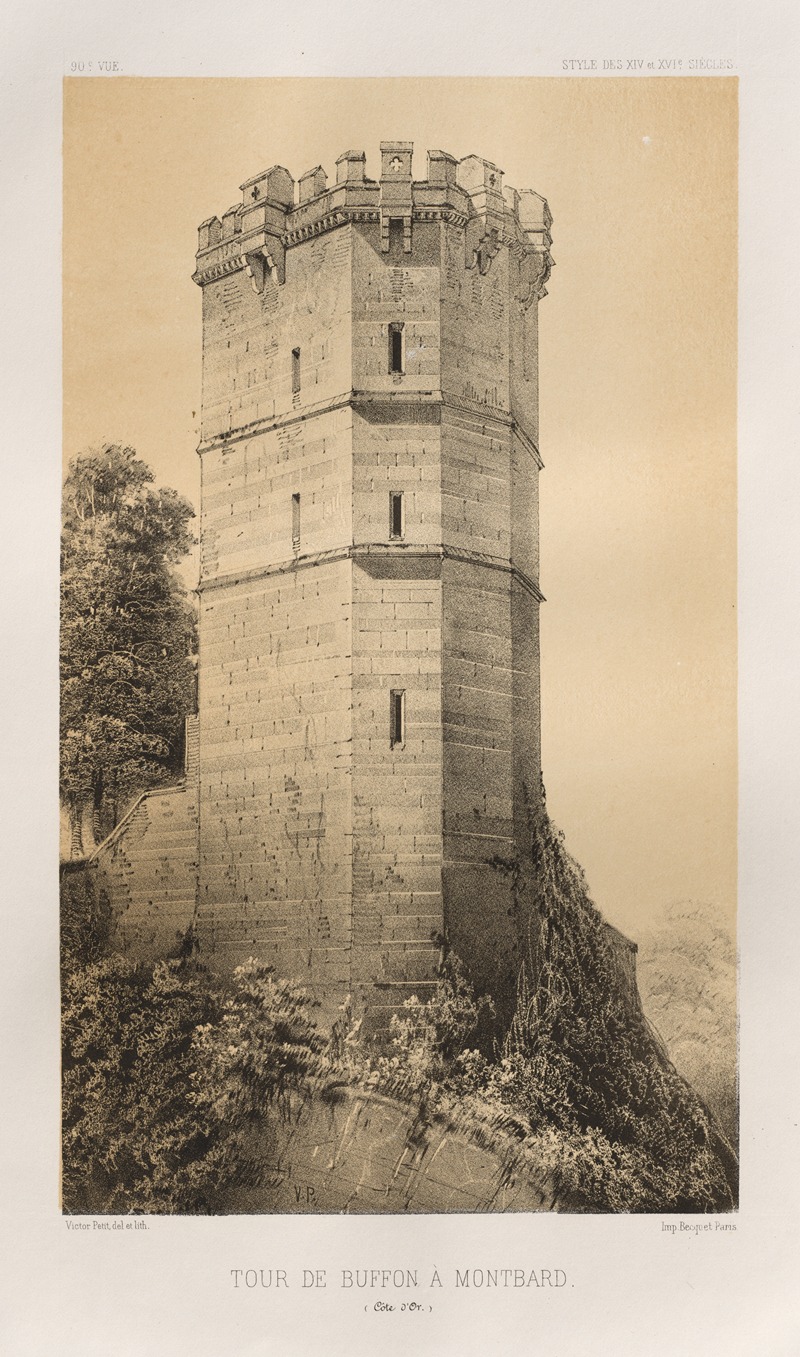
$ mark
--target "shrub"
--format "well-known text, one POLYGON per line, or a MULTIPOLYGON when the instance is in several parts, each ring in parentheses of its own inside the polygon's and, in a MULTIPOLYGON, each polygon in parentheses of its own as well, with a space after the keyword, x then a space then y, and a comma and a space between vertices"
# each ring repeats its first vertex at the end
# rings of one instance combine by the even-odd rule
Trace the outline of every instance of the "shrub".
POLYGON ((382 1068, 403 1070, 411 1084, 446 1081, 453 1073, 456 1061, 466 1050, 470 1040, 480 1040, 494 1021, 494 1005, 488 996, 476 998, 459 959, 452 954, 444 963, 433 994, 427 1002, 422 1002, 414 995, 405 1002, 402 1013, 392 1015, 390 1030, 391 1054, 382 1068))
POLYGON ((393 1053, 377 1064, 375 1075, 387 1089, 416 1096, 423 1118, 443 1112, 486 1143, 500 1130, 521 1141, 540 1169, 550 1174, 560 1207, 579 1211, 696 1211, 730 1209, 735 1199, 735 1160, 704 1104, 674 1068, 642 1012, 634 979, 620 963, 619 941, 592 903, 583 873, 566 850, 562 835, 542 813, 533 824, 536 895, 533 928, 520 977, 515 1015, 498 1059, 467 1047, 479 1025, 478 1007, 460 966, 453 961, 428 1004, 411 999, 392 1026, 393 1053))
POLYGON ((196 1065, 194 1103, 221 1124, 241 1126, 262 1116, 271 1106, 286 1114, 295 1095, 307 1096, 317 1079, 329 1072, 327 1040, 320 1034, 311 1015, 312 1002, 304 990, 294 982, 276 977, 273 969, 252 958, 235 972, 235 990, 226 1000, 216 1020, 197 1028, 192 1052, 196 1065))
POLYGON ((112 919, 112 910, 107 896, 98 885, 97 873, 82 867, 79 871, 64 871, 60 884, 61 934, 61 954, 62 972, 98 961, 107 951, 112 919))
POLYGON ((621 965, 618 944, 589 897, 583 873, 567 852, 561 835, 543 814, 533 826, 537 889, 533 930, 520 976, 515 1016, 499 1056, 488 1044, 494 1013, 490 999, 476 999, 457 958, 447 960, 430 1001, 409 1000, 392 1022, 388 1051, 377 1055, 360 1041, 348 1000, 329 1040, 318 1031, 306 991, 254 959, 238 969, 227 989, 192 961, 189 945, 183 958, 148 966, 104 954, 106 909, 90 878, 75 878, 64 898, 63 1190, 65 1211, 210 1212, 224 1210, 233 1189, 261 1184, 269 1170, 270 1127, 299 1113, 302 1100, 343 1083, 377 1089, 409 1100, 416 1109, 412 1134, 417 1136, 434 1116, 445 1117, 491 1150, 505 1136, 553 1186, 554 1206, 577 1211, 692 1211, 729 1209, 735 1201, 735 1160, 704 1104, 674 1068, 642 1012, 633 978, 621 965))
POLYGON ((561 1184, 574 1208, 586 1210, 676 1211, 729 1209, 733 1204, 732 1162, 712 1117, 688 1083, 677 1073, 644 1017, 633 978, 626 978, 620 963, 618 942, 591 901, 583 872, 566 850, 563 836, 542 812, 533 825, 537 925, 520 978, 517 1008, 500 1063, 486 1069, 485 1096, 525 1114, 533 1137, 555 1133, 563 1149, 561 1184))
POLYGON ((253 1161, 251 1128, 273 1109, 284 1109, 291 1094, 304 1091, 323 1063, 323 1043, 309 1017, 310 1001, 296 985, 275 979, 270 969, 252 961, 235 973, 233 991, 227 996, 205 971, 184 961, 139 965, 116 956, 70 971, 63 987, 63 1201, 65 1211, 74 1213, 131 1212, 202 1213, 216 1210, 225 1192, 245 1175, 254 1182, 264 1165, 253 1161))
POLYGON ((63 995, 63 1208, 69 1212, 186 1211, 201 1209, 207 1193, 214 1190, 219 1157, 217 1129, 197 1116, 194 1104, 192 1040, 197 1027, 218 1015, 220 999, 203 974, 188 975, 177 963, 162 963, 152 967, 137 965, 117 956, 75 970, 66 977, 63 995))

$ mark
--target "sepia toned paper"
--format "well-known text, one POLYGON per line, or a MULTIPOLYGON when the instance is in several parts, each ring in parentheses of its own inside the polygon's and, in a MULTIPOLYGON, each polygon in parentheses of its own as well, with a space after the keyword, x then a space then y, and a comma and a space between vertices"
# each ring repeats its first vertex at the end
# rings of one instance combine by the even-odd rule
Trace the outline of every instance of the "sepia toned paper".
POLYGON ((610 921, 632 932, 667 901, 689 897, 712 901, 732 919, 735 911, 735 530, 737 81, 627 81, 181 81, 113 79, 65 82, 64 458, 107 440, 130 443, 159 476, 199 506, 200 294, 191 281, 195 227, 236 199, 240 182, 272 163, 286 164, 297 177, 317 162, 332 171, 342 148, 364 145, 371 173, 378 173, 378 142, 396 135, 414 143, 421 176, 428 147, 484 156, 500 166, 508 183, 546 196, 553 213, 553 274, 540 309, 541 530, 543 766, 550 812, 564 828, 610 921))
MULTIPOLYGON (((386 134, 496 160, 513 184, 543 192, 552 207, 555 268, 541 317, 542 547, 545 605, 542 631, 543 757, 550 813, 564 829, 606 917, 634 938, 676 901, 708 900, 731 927, 736 907, 736 223, 737 84, 734 79, 661 80, 181 80, 67 81, 64 126, 64 456, 116 437, 135 446, 165 482, 196 498, 199 296, 189 280, 197 222, 223 207, 249 173, 279 161, 298 173, 362 142, 372 159, 386 134)), ((688 1351, 702 1337, 713 1351, 748 1351, 729 1331, 722 1346, 719 1311, 751 1274, 742 1239, 753 1204, 745 1199, 731 1239, 672 1238, 664 1222, 501 1217, 459 1220, 229 1219, 211 1222, 150 1220, 135 1240, 97 1234, 76 1244, 52 1209, 45 1268, 63 1254, 54 1310, 71 1318, 66 1351, 107 1351, 110 1325, 123 1316, 115 1350, 132 1352, 139 1333, 150 1351, 173 1350, 190 1334, 192 1351, 366 1351, 376 1343, 433 1352, 536 1351, 540 1334, 564 1351, 584 1351, 600 1315, 622 1351, 688 1351), (368 1314, 337 1284, 343 1268, 369 1268, 437 1273, 444 1284, 427 1314, 406 1315, 425 1335, 410 1340, 392 1315, 368 1314), (454 1287, 456 1268, 515 1265, 518 1258, 565 1271, 569 1287, 532 1301, 514 1294, 465 1296, 454 1287), (232 1270, 286 1267, 288 1287, 233 1294, 232 1270), (668 1334, 656 1332, 666 1287, 682 1301, 668 1334), (91 1316, 76 1311, 91 1270, 91 1316), (666 1262, 665 1247, 692 1247, 666 1262)), ((792 1320, 775 1317, 763 1351, 787 1352, 792 1320)), ((38 1317, 14 1328, 33 1352, 43 1328, 38 1317)), ((762 1331, 758 1303, 748 1299, 743 1333, 762 1331)), ((778 1270, 762 1278, 772 1295, 780 1288, 778 1270)))

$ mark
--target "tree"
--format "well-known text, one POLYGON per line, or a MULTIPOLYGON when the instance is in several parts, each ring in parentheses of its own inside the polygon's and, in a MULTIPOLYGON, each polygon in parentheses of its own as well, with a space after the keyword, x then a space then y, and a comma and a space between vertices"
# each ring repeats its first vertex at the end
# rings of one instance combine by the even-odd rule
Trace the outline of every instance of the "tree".
POLYGON ((194 703, 194 611, 175 568, 193 544, 189 524, 194 515, 190 504, 170 488, 154 488, 152 470, 128 447, 110 444, 74 459, 64 485, 61 578, 61 794, 70 816, 72 857, 83 854, 82 826, 86 810, 91 807, 93 835, 98 842, 115 822, 123 799, 178 772, 185 716, 194 703))
POLYGON ((680 901, 669 904, 640 937, 638 962, 639 984, 644 1007, 666 1045, 675 1064, 711 1107, 732 1145, 738 1142, 736 947, 729 916, 723 908, 707 902, 680 901))

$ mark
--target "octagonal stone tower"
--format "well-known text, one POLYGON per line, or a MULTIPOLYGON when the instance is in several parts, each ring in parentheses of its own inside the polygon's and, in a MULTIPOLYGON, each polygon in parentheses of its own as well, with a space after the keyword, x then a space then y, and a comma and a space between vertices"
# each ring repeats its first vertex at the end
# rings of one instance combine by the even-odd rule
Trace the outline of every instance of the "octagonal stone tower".
POLYGON ((447 948, 461 956, 476 984, 509 1010, 529 912, 529 817, 540 792, 537 307, 550 271, 550 211, 539 195, 503 187, 502 171, 486 160, 429 151, 426 179, 413 179, 411 143, 382 143, 380 179, 367 179, 363 152, 344 152, 332 187, 319 166, 295 180, 277 166, 244 183, 241 203, 200 226, 195 281, 203 288, 203 362, 199 713, 199 825, 198 942, 211 964, 228 968, 252 954, 310 985, 331 1015, 348 993, 378 1024, 413 991, 424 995, 447 948))

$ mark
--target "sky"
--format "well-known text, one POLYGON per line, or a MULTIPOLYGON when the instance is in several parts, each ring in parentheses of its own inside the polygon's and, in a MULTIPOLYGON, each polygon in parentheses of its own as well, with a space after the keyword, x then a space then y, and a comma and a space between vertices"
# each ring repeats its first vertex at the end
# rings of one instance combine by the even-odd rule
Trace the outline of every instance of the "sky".
POLYGON ((553 215, 553 273, 540 309, 541 527, 543 768, 549 806, 606 917, 634 938, 676 900, 706 901, 733 919, 736 885, 736 230, 737 82, 726 79, 571 80, 567 79, 283 80, 156 78, 65 81, 64 162, 64 459, 107 440, 131 444, 165 483, 199 504, 201 291, 192 283, 198 224, 239 201, 241 183, 274 163, 297 176, 320 163, 334 180, 336 159, 344 149, 364 149, 368 174, 377 177, 380 140, 414 141, 416 177, 423 177, 427 148, 492 159, 517 190, 532 188, 548 199, 553 215))

